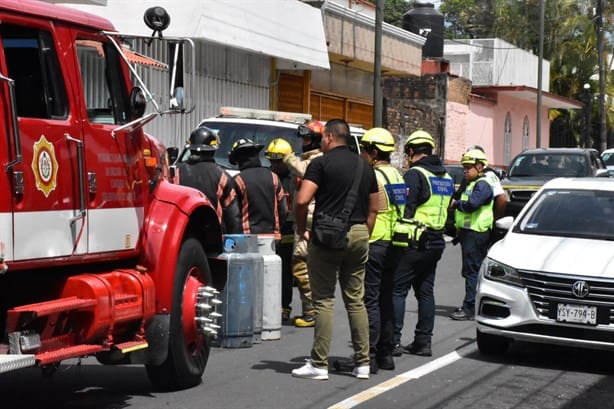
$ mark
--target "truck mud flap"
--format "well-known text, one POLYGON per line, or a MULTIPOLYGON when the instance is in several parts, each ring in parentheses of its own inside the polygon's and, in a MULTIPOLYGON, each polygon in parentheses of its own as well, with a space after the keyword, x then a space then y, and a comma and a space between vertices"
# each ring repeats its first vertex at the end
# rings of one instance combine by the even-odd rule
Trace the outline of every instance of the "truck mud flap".
POLYGON ((170 314, 156 314, 147 326, 146 329, 146 337, 149 345, 147 349, 133 353, 133 362, 139 360, 139 356, 141 353, 145 354, 144 362, 153 365, 160 365, 166 360, 168 352, 170 325, 170 314))

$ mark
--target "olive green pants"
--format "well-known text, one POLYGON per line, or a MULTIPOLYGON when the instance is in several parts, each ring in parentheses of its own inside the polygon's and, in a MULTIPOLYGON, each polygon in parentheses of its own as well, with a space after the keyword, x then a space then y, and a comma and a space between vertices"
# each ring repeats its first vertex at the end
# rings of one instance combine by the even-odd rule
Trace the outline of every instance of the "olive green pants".
POLYGON ((310 241, 307 261, 313 301, 316 312, 315 321, 314 340, 311 355, 312 365, 321 368, 328 368, 328 358, 334 325, 334 308, 336 283, 338 279, 344 304, 348 314, 355 365, 369 364, 369 335, 368 318, 364 302, 364 290, 365 264, 368 258, 369 236, 366 224, 352 225, 348 234, 349 243, 346 249, 340 250, 334 250, 319 246, 310 241))

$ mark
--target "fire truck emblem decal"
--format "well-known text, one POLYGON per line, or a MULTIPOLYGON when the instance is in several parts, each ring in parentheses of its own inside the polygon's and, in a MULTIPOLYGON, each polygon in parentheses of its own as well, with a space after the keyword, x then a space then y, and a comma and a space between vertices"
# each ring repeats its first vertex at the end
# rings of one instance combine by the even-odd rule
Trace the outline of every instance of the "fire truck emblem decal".
POLYGON ((33 156, 31 165, 34 173, 37 189, 43 192, 43 193, 47 198, 51 192, 56 189, 57 183, 58 163, 56 159, 55 152, 53 144, 46 139, 44 135, 41 135, 40 139, 36 142, 34 144, 33 156))

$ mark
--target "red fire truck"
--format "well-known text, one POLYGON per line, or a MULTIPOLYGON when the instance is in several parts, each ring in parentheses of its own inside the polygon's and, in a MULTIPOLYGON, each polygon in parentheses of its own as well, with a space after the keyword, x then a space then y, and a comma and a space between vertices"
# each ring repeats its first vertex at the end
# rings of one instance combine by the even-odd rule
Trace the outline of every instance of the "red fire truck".
MULTIPOLYGON (((207 261, 222 252, 222 236, 217 216, 207 199, 198 191, 169 183, 166 179, 167 163, 163 145, 143 131, 143 126, 162 111, 150 92, 146 90, 133 63, 167 66, 123 48, 124 40, 109 21, 80 11, 31 0, 0 1, 0 160, 4 171, 0 177, 0 327, 0 373, 35 365, 50 373, 65 359, 94 355, 102 364, 144 364, 149 378, 156 387, 171 389, 186 388, 201 382, 216 325, 219 288, 225 283, 224 269, 207 261), (155 104, 156 111, 145 115, 147 101, 155 104)), ((169 57, 168 79, 186 81, 175 63, 189 42, 153 35, 148 41, 165 41, 179 51, 169 57)), ((162 30, 170 20, 161 8, 151 8, 145 18, 156 31, 162 30)), ((168 96, 176 111, 184 111, 179 94, 168 96)))

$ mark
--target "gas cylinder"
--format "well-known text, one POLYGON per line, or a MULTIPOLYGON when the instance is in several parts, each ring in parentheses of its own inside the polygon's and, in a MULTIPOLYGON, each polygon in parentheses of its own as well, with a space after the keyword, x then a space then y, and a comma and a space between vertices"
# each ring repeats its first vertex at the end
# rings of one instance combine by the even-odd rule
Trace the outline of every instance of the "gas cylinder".
POLYGON ((219 343, 222 347, 231 348, 243 348, 252 346, 254 337, 254 325, 255 319, 254 308, 257 295, 257 282, 263 274, 263 260, 258 251, 258 239, 256 235, 234 234, 224 235, 224 251, 218 258, 226 261, 227 267, 227 281, 221 295, 222 303, 222 313, 219 343))
POLYGON ((281 258, 275 253, 275 240, 274 236, 259 235, 258 239, 259 251, 263 258, 264 269, 263 282, 263 307, 262 332, 261 336, 262 340, 276 340, 281 338, 281 316, 282 262, 281 258))

